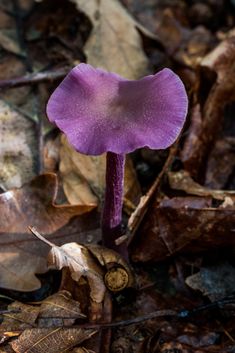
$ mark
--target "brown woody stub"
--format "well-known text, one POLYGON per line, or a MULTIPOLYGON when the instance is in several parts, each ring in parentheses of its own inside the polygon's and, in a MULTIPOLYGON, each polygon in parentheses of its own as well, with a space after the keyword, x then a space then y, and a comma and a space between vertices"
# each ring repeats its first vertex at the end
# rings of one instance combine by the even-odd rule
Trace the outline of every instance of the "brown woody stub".
POLYGON ((128 286, 129 282, 129 276, 127 272, 124 268, 120 267, 113 267, 107 271, 105 275, 104 280, 106 287, 111 291, 116 292, 120 291, 124 289, 128 286))

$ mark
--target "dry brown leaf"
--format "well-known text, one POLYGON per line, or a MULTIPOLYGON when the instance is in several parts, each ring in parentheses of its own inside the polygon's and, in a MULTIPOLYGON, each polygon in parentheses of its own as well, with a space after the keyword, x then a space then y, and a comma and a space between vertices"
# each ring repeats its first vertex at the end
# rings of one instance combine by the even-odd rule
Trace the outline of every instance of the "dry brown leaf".
POLYGON ((24 55, 26 53, 22 53, 22 51, 17 38, 17 34, 15 30, 16 29, 1 29, 0 36, 0 46, 6 50, 14 54, 20 55, 24 55))
POLYGON ((177 190, 185 191, 188 194, 199 196, 210 196, 218 200, 225 200, 226 197, 229 197, 235 201, 235 191, 217 190, 210 189, 201 185, 193 180, 188 172, 182 170, 178 172, 168 172, 168 176, 170 185, 172 189, 177 190))
POLYGON ((228 187, 233 176, 233 172, 235 168, 235 155, 234 151, 235 145, 235 137, 225 137, 217 140, 211 153, 208 160, 206 173, 205 178, 205 186, 215 189, 223 189, 228 187))
POLYGON ((89 38, 85 46, 85 52, 87 56, 87 60, 91 65, 103 68, 110 71, 113 71, 127 78, 136 79, 146 74, 148 62, 147 58, 144 53, 142 48, 141 37, 136 28, 138 24, 136 22, 128 13, 118 0, 89 0, 71 0, 77 5, 79 10, 85 13, 91 21, 93 28, 89 38))
POLYGON ((68 291, 63 290, 58 292, 43 300, 39 306, 38 303, 33 305, 29 305, 16 301, 9 305, 8 306, 9 313, 3 314, 3 321, 0 326, 0 344, 15 336, 19 336, 22 331, 26 329, 35 327, 40 328, 46 328, 71 326, 75 321, 77 319, 86 317, 81 312, 80 306, 79 302, 74 300, 68 291), (20 312, 12 312, 15 310, 20 312))
POLYGON ((1 347, 1 353, 14 353, 14 351, 11 347, 10 345, 6 345, 6 346, 1 347))
POLYGON ((84 238, 84 230, 92 229, 96 216, 91 219, 85 214, 95 207, 91 205, 76 206, 64 205, 58 206, 54 204, 57 192, 57 180, 55 174, 46 174, 38 177, 33 180, 19 189, 14 189, 0 195, 0 212, 1 216, 0 225, 0 266, 1 270, 0 287, 26 291, 31 291, 40 287, 40 281, 35 277, 35 273, 42 273, 46 271, 46 255, 48 252, 48 247, 34 238, 28 229, 29 224, 37 226, 39 230, 48 234, 49 240, 58 237, 56 241, 59 245, 67 241, 76 239, 79 241, 83 240, 75 233, 74 235, 74 229, 68 230, 63 230, 65 225, 69 222, 71 218, 80 215, 77 220, 76 229, 84 238))
MULTIPOLYGON (((87 156, 76 151, 74 149, 68 142, 65 136, 63 134, 61 138, 60 159, 60 171, 62 178, 64 191, 67 198, 71 204, 82 204, 93 203, 99 205, 104 194, 105 182, 105 178, 106 158, 105 154, 98 156, 87 156)), ((125 170, 124 197, 128 205, 128 201, 132 204, 136 205, 141 194, 140 188, 134 169, 131 158, 127 156, 125 170)))
POLYGON ((186 196, 188 197, 173 197, 170 199, 156 200, 152 207, 151 211, 148 215, 147 222, 143 222, 131 247, 132 258, 136 261, 157 261, 162 260, 176 253, 196 253, 202 251, 229 246, 234 246, 235 241, 234 236, 235 222, 234 205, 232 204, 227 207, 221 206, 217 208, 212 208, 212 197, 207 197, 186 196))
POLYGON ((97 332, 93 330, 86 330, 75 328, 64 328, 60 327, 52 329, 43 328, 39 328, 28 329, 23 332, 20 337, 11 343, 11 345, 15 352, 20 353, 59 353, 67 351, 75 346, 88 339, 97 332))
POLYGON ((205 163, 210 153, 218 135, 221 131, 224 115, 224 110, 226 106, 233 103, 235 99, 235 81, 234 77, 235 67, 235 38, 234 36, 223 41, 210 53, 203 59, 200 65, 200 90, 197 92, 196 103, 191 113, 191 119, 192 123, 190 126, 181 155, 181 159, 184 164, 184 168, 190 172, 190 174, 197 178, 204 174, 205 163), (209 93, 205 95, 205 82, 207 82, 207 91, 209 86, 209 93))
POLYGON ((85 348, 76 348, 71 352, 74 353, 96 353, 92 350, 88 350, 85 348))
POLYGON ((34 162, 33 149, 36 150, 35 141, 35 134, 33 130, 33 123, 28 120, 24 116, 10 108, 4 101, 0 100, 0 143, 1 147, 0 158, 0 184, 2 188, 7 190, 14 187, 21 187, 23 183, 29 181, 34 175, 34 162))
POLYGON ((190 276, 186 278, 186 284, 191 288, 195 290, 199 290, 204 295, 208 297, 212 301, 216 301, 224 298, 234 293, 235 279, 235 268, 226 262, 225 264, 221 264, 217 266, 205 267, 201 267, 199 272, 190 276))
POLYGON ((13 310, 19 310, 19 312, 18 313, 10 312, 9 314, 7 313, 3 315, 3 321, 0 326, 1 330, 15 331, 19 330, 23 330, 27 328, 31 328, 34 324, 39 314, 39 307, 33 306, 16 301, 8 305, 8 310, 12 311, 13 310))
POLYGON ((65 326, 70 326, 74 323, 76 319, 83 318, 86 316, 81 313, 80 302, 74 300, 70 292, 63 290, 56 293, 45 299, 40 306, 40 310, 37 322, 39 328, 40 327, 65 326))

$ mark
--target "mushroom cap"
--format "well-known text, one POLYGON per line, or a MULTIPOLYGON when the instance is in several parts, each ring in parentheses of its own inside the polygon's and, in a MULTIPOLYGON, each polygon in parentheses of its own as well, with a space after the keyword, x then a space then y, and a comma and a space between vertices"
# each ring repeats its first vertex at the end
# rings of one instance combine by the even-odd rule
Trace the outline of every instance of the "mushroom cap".
POLYGON ((50 121, 55 123, 60 130, 64 132, 71 144, 79 152, 91 155, 98 155, 108 151, 120 154, 128 153, 142 147, 147 147, 153 149, 164 149, 171 145, 177 138, 184 124, 187 112, 188 102, 187 95, 183 84, 179 77, 169 69, 164 69, 156 74, 147 76, 139 80, 127 80, 114 73, 107 72, 101 69, 97 69, 87 64, 82 63, 72 69, 50 97, 47 107, 47 114, 50 121))

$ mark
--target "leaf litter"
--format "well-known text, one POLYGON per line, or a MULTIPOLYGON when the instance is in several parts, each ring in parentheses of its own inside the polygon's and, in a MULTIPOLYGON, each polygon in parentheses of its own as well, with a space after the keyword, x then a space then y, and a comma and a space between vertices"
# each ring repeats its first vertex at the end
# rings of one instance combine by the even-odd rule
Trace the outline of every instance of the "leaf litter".
MULTIPOLYGON (((16 0, 8 3, 0 1, 1 34, 0 39, 0 78, 7 81, 11 89, 2 89, 0 93, 2 114, 0 134, 1 145, 0 164, 1 196, 1 212, 0 227, 1 235, 0 286, 10 298, 13 289, 27 293, 13 292, 17 300, 8 306, 8 310, 19 308, 22 312, 5 314, 0 327, 1 337, 1 352, 60 352, 64 350, 77 352, 168 352, 220 352, 230 353, 234 351, 234 214, 234 32, 235 22, 233 1, 175 2, 130 0, 93 2, 59 0, 56 4, 48 0, 40 2, 16 0), (162 158, 157 150, 146 158, 144 152, 134 154, 128 168, 129 175, 125 197, 124 220, 130 225, 127 234, 131 236, 129 246, 132 262, 136 285, 119 294, 104 288, 105 294, 96 328, 97 334, 78 325, 92 321, 90 291, 84 271, 78 285, 72 280, 68 269, 64 268, 59 292, 49 296, 57 288, 51 288, 46 298, 39 303, 22 303, 28 292, 39 288, 41 284, 36 274, 46 272, 46 258, 49 248, 30 234, 28 226, 33 225, 58 247, 74 242, 87 251, 85 260, 91 257, 100 272, 100 283, 109 267, 109 262, 100 263, 103 253, 88 244, 100 242, 99 214, 92 204, 100 207, 104 188, 102 181, 104 168, 101 161, 80 160, 73 162, 72 153, 58 134, 46 121, 43 109, 50 92, 63 71, 86 59, 90 63, 133 79, 166 66, 173 67, 184 81, 191 99, 191 105, 185 130, 177 146, 162 158), (13 87, 8 80, 18 78, 19 83, 29 71, 45 74, 43 80, 36 83, 27 75, 27 86, 13 87), (160 310, 180 311, 181 316, 173 319, 166 316, 141 322, 142 316, 160 310), (109 329, 101 330, 101 322, 127 321, 131 318, 140 318, 138 324, 116 326, 111 338, 109 329), (60 178, 58 184, 53 174, 38 175, 40 171, 57 173, 60 178), (18 11, 14 13, 12 3, 17 4, 18 11), (65 346, 51 345, 54 340, 65 346), (141 197, 140 186, 144 194, 149 187, 149 191, 141 197), (24 29, 19 31, 19 21, 24 29), (156 160, 162 159, 160 166, 156 160)), ((0 306, 6 309, 6 299, 0 297, 0 306)))

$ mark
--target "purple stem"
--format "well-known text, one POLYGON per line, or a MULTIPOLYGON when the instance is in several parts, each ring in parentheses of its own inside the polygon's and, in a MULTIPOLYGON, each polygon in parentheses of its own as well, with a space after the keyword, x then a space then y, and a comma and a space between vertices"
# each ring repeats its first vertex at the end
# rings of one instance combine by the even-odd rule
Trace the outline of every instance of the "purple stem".
POLYGON ((103 211, 102 222, 102 227, 103 245, 117 251, 127 258, 127 248, 126 243, 117 246, 114 241, 122 235, 121 225, 122 219, 123 190, 124 180, 124 174, 125 154, 116 154, 108 151, 106 159, 106 185, 104 205, 103 211))

